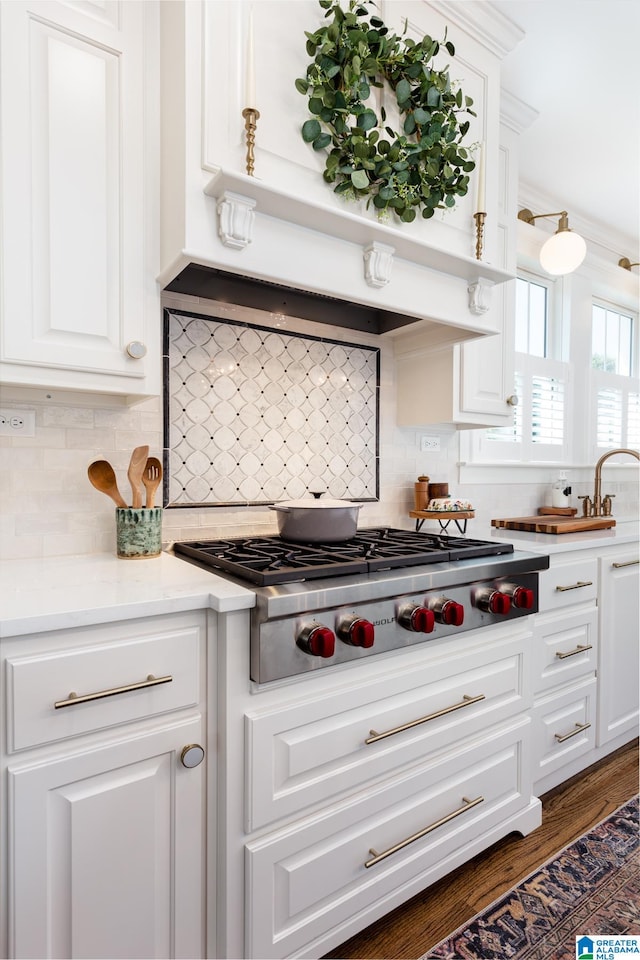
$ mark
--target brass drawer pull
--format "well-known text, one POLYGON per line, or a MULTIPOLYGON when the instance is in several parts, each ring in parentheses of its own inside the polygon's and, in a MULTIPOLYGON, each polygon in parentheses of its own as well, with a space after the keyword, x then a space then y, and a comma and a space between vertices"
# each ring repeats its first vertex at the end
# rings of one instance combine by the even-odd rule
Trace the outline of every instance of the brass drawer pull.
POLYGON ((575 723, 575 729, 568 733, 563 735, 559 734, 554 735, 558 743, 562 743, 569 739, 586 730, 591 727, 591 723, 588 722, 584 724, 575 723))
POLYGON ((369 868, 392 854, 397 852, 415 841, 420 839, 439 827, 449 822, 466 811, 479 804, 484 802, 484 797, 480 796, 472 800, 463 797, 463 806, 457 809, 430 825, 413 835, 382 852, 378 853, 375 849, 371 848, 369 852, 373 857, 364 863, 365 868, 369 868))
POLYGON ((560 652, 556 652, 556 658, 563 659, 570 657, 593 648, 593 645, 582 645, 578 644, 575 650, 564 653, 560 652))
POLYGON ((54 703, 55 709, 66 707, 81 703, 87 702, 157 685, 167 683, 172 681, 172 676, 155 677, 153 674, 149 674, 146 680, 130 684, 115 688, 108 689, 84 695, 79 695, 73 692, 69 693, 68 698, 54 703))
POLYGON ((374 730, 370 730, 370 736, 364 740, 365 744, 370 744, 434 719, 438 718, 485 699, 485 695, 481 695, 470 697, 464 694, 462 701, 450 706, 392 729, 379 733, 374 730))
POLYGON ((593 581, 579 581, 574 584, 565 586, 556 586, 556 591, 563 592, 581 588, 593 585, 593 581))
POLYGON ((629 560, 631 561, 621 562, 613 562, 612 567, 616 569, 626 567, 632 565, 637 565, 640 563, 640 559, 629 560))

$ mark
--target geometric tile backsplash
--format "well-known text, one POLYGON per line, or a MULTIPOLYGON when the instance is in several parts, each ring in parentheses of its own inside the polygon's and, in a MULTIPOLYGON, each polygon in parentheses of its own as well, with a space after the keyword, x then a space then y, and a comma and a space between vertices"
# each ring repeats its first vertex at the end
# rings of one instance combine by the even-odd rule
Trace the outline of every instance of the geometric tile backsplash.
POLYGON ((380 349, 285 332, 252 324, 164 309, 164 401, 165 507, 193 507, 267 504, 286 499, 296 499, 321 490, 328 497, 366 501, 378 499, 380 349))

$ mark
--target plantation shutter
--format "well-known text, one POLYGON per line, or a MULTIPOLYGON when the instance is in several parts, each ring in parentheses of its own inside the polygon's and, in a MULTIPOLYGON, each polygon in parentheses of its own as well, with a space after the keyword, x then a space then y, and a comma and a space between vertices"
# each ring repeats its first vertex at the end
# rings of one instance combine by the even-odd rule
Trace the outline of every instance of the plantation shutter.
POLYGON ((620 447, 637 449, 640 444, 640 395, 637 389, 637 380, 628 376, 592 369, 592 401, 595 441, 591 454, 597 459, 606 450, 620 447))
POLYGON ((477 438, 474 459, 479 462, 510 461, 537 462, 565 462, 568 455, 567 444, 569 365, 563 362, 516 352, 515 390, 521 401, 514 409, 512 424, 506 427, 490 428, 477 438))

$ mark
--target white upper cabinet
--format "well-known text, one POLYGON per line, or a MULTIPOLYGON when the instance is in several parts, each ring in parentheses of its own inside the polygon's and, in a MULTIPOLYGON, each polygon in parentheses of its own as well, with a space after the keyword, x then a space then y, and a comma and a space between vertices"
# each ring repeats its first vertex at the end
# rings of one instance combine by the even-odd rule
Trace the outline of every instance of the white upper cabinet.
MULTIPOLYGON (((484 305, 496 334, 434 351, 431 344, 421 344, 414 338, 396 344, 398 378, 397 419, 400 426, 416 426, 433 423, 453 423, 461 429, 508 425, 513 417, 514 389, 514 349, 515 279, 491 288, 479 285, 480 306, 484 305)), ((498 156, 497 201, 492 207, 497 225, 497 261, 515 275, 518 171, 517 157, 518 134, 506 124, 500 126, 500 148, 498 156)))
POLYGON ((89 390, 140 397, 159 393, 160 376, 157 215, 159 179, 158 56, 158 11, 156 2, 89 2, 24 2, 13 0, 0 4, 0 75, 2 163, 2 330, 0 375, 1 383, 89 390))

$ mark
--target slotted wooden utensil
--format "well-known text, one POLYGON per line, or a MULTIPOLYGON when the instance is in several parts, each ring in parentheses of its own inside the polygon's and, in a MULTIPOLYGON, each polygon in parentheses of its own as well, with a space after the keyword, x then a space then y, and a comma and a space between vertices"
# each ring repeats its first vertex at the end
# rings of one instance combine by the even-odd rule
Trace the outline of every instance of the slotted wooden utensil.
POLYGON ((156 491, 162 480, 163 470, 161 462, 156 457, 151 457, 147 459, 142 478, 142 482, 146 491, 146 508, 152 508, 154 505, 156 491))
POLYGON ((139 509, 142 505, 141 482, 148 456, 149 450, 149 445, 134 447, 131 457, 127 475, 132 488, 132 508, 139 509))
POLYGON ((126 508, 127 504, 121 495, 117 485, 117 482, 114 470, 110 463, 104 459, 91 463, 88 469, 88 476, 92 484, 95 488, 109 496, 115 502, 118 507, 126 508))

